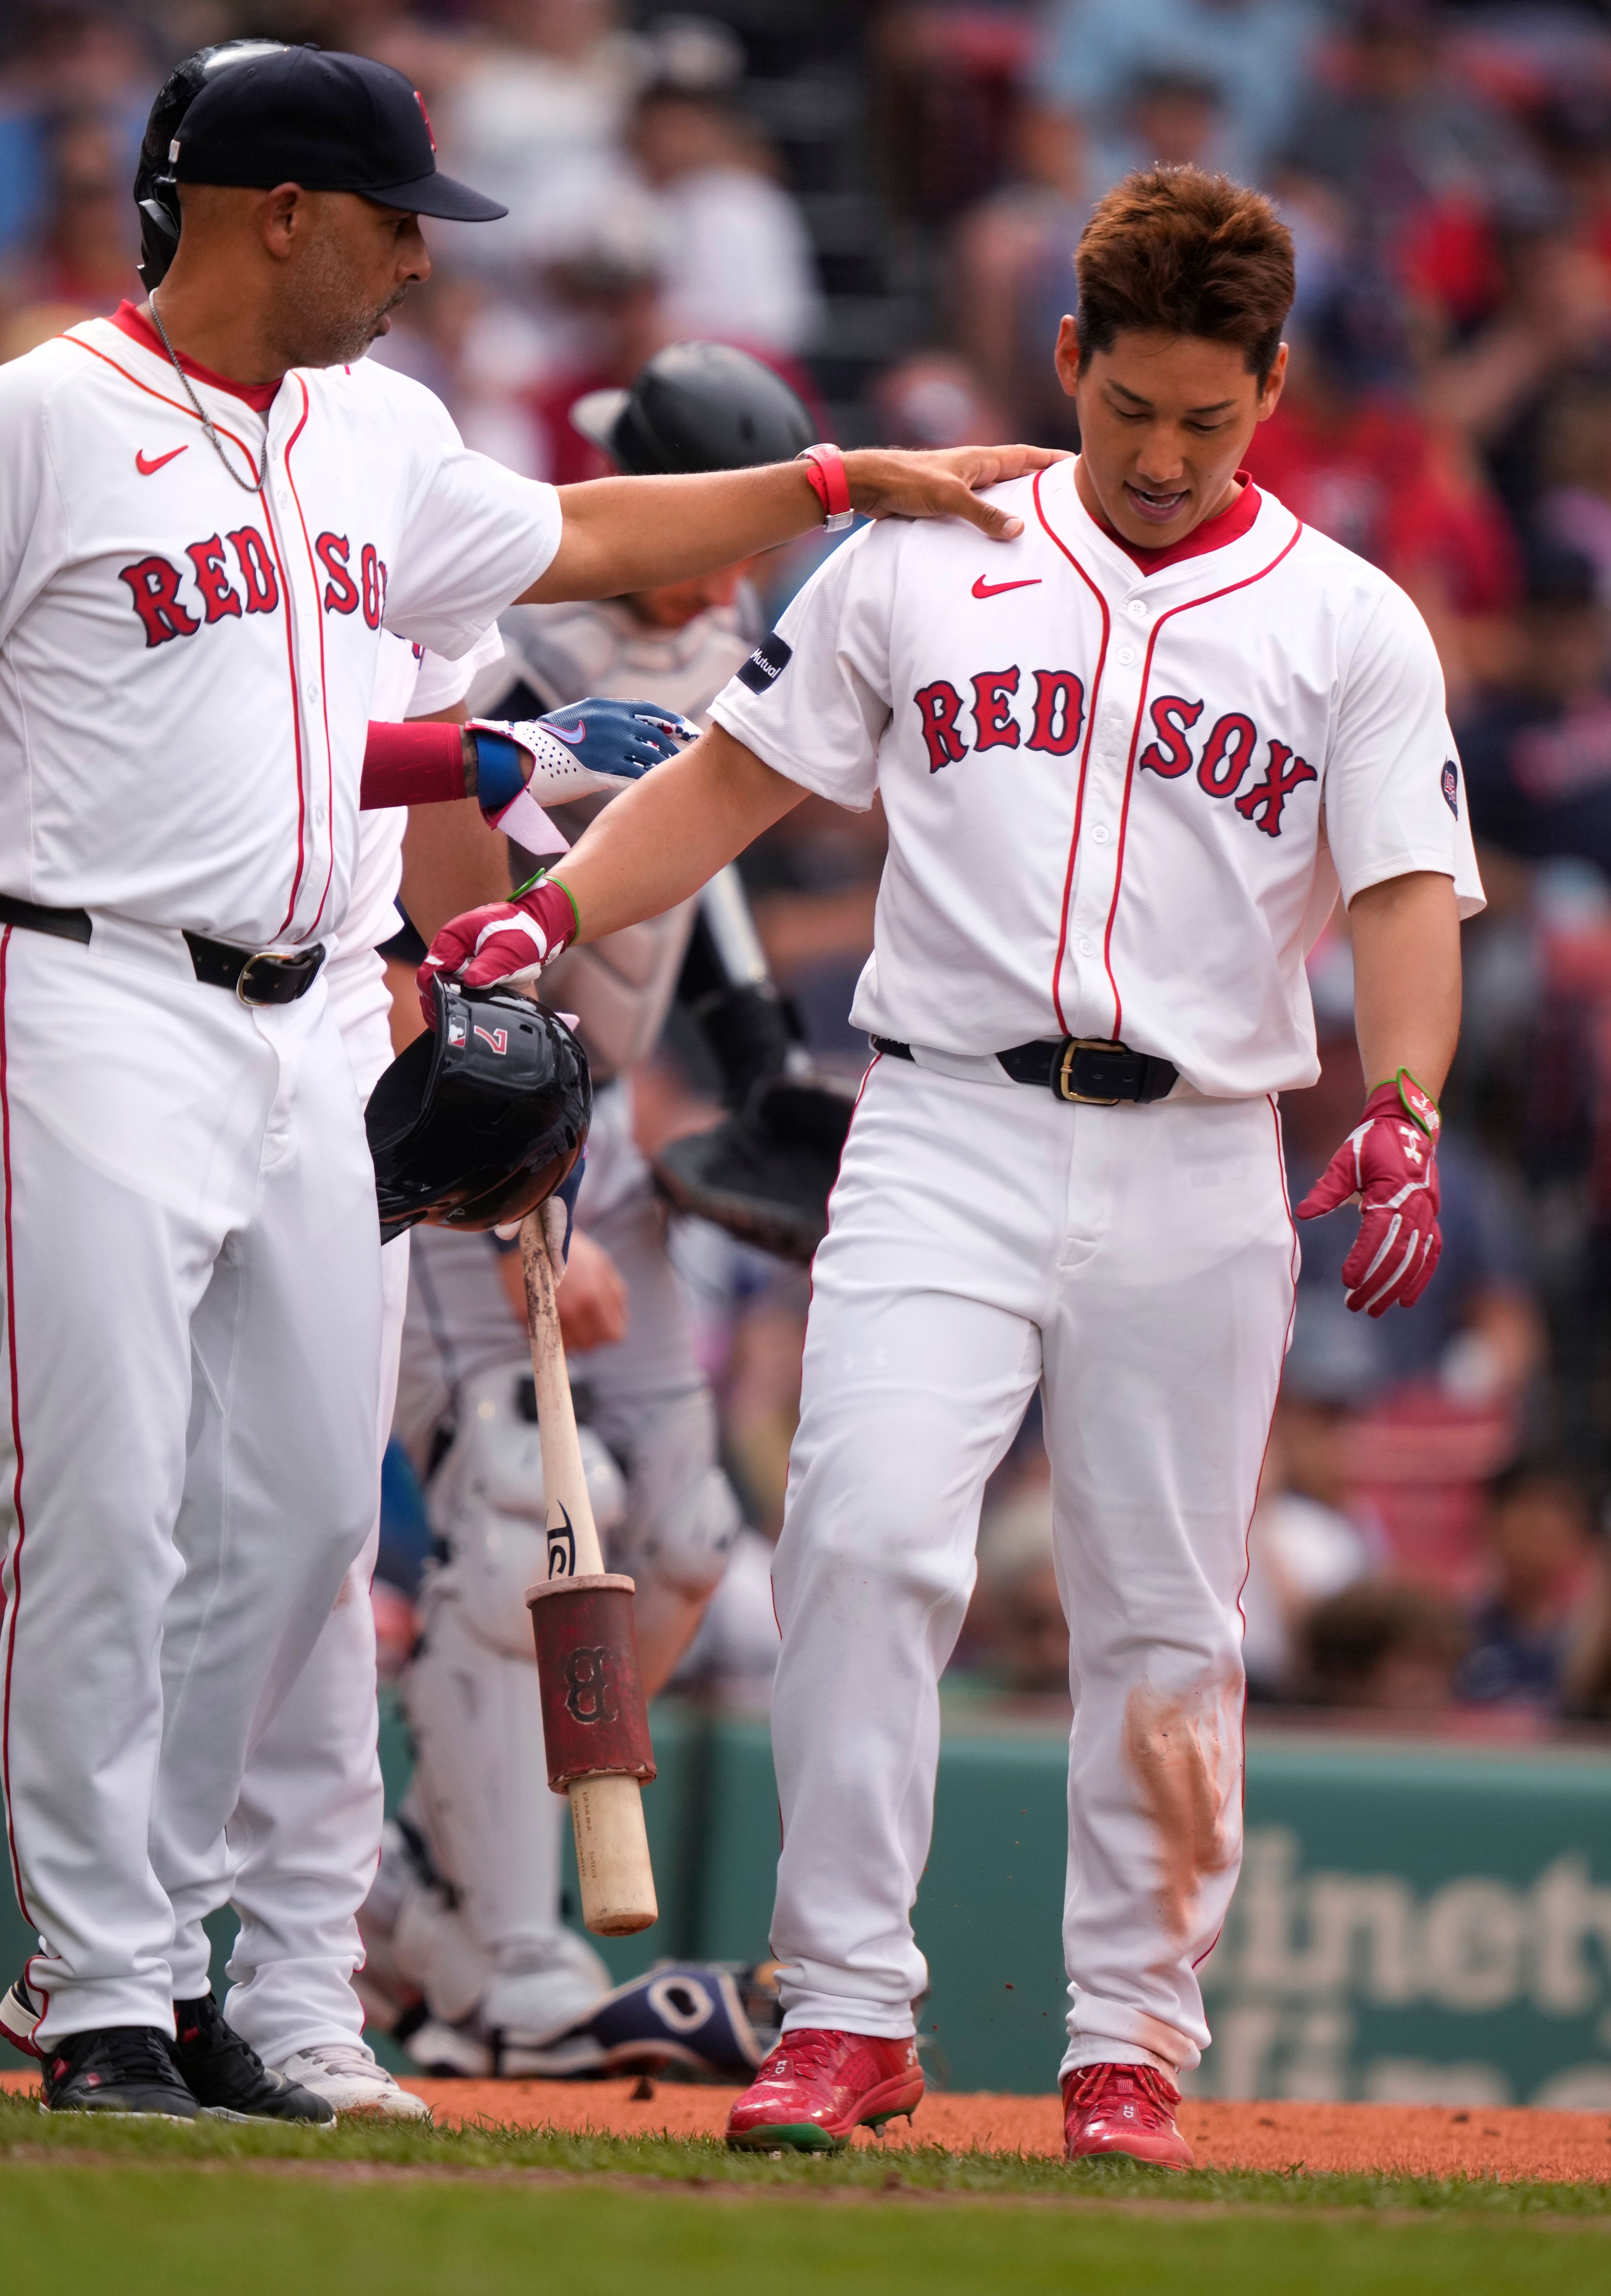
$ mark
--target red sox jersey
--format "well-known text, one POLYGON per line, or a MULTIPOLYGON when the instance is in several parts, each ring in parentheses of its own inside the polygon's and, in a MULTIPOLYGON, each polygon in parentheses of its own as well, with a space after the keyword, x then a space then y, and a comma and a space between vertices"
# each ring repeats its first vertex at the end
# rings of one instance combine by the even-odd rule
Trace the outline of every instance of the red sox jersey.
POLYGON ((879 522, 829 558, 713 707, 712 717, 778 772, 836 802, 862 809, 881 796, 890 832, 871 956, 852 1005, 856 1026, 945 1054, 978 1055, 1049 1036, 1114 1039, 1170 1060, 1202 1094, 1232 1097, 1310 1085, 1319 1073, 1304 958, 1337 898, 1409 871, 1449 875, 1463 916, 1483 903, 1438 660, 1421 616, 1391 580, 1250 487, 1198 550, 1164 554, 1149 573, 1084 510, 1068 462, 991 491, 1026 523, 1017 541, 988 544, 962 523, 879 522))
POLYGON ((92 320, 0 369, 0 890, 33 900, 200 931, 247 947, 290 947, 331 934, 346 913, 357 841, 359 778, 382 629, 454 660, 552 561, 562 525, 556 493, 464 448, 442 405, 413 381, 372 363, 288 373, 266 406, 192 368, 190 377, 237 473, 264 478, 261 492, 242 490, 223 468, 159 344, 127 304, 117 320, 92 320))

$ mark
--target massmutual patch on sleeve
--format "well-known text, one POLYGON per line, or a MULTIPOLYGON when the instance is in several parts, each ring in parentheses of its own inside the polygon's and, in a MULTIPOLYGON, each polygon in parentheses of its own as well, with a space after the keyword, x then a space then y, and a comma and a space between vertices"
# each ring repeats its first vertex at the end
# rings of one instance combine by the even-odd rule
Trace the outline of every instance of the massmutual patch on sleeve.
POLYGON ((1454 759, 1446 759, 1442 767, 1442 791, 1447 805, 1458 820, 1459 815, 1459 775, 1454 759))
POLYGON ((751 656, 736 673, 739 681, 755 693, 763 694, 769 691, 791 659, 792 649, 774 630, 763 639, 751 656))

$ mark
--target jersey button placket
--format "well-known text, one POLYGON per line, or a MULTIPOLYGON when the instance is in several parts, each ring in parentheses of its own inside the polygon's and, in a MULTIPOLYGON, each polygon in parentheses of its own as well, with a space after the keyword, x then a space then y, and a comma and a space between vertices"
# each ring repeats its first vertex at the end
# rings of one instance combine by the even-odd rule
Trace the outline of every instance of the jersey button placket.
POLYGON ((1063 982, 1063 1011, 1072 1034, 1107 1036, 1114 1026, 1113 998, 1103 960, 1107 920, 1114 898, 1126 770, 1137 709, 1146 648, 1144 632, 1132 632, 1137 617, 1116 618, 1100 694, 1079 857, 1068 922, 1067 956, 1074 979, 1063 982))
POLYGON ((303 876, 288 937, 297 939, 307 935, 323 895, 329 840, 324 782, 328 762, 323 718, 323 691, 320 675, 320 603, 317 588, 306 562, 295 505, 282 460, 283 447, 278 444, 271 457, 270 486, 285 574, 285 607, 290 623, 296 666, 292 700, 300 721, 306 830, 303 876))

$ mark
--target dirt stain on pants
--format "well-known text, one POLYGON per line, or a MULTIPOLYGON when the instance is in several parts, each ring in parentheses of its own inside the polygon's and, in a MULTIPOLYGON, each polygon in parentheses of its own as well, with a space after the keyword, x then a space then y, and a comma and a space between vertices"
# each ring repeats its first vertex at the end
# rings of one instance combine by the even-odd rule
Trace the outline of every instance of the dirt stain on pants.
POLYGON ((1205 1879, 1230 1866, 1237 1851, 1235 1737, 1226 1712, 1227 1693, 1223 1685, 1171 1699, 1141 1684, 1133 1688, 1126 1702, 1122 1742, 1125 1763, 1138 1784, 1158 1837, 1160 1868, 1157 1898, 1160 1918, 1170 1934, 1183 1940, 1191 1931, 1193 1903, 1205 1879))

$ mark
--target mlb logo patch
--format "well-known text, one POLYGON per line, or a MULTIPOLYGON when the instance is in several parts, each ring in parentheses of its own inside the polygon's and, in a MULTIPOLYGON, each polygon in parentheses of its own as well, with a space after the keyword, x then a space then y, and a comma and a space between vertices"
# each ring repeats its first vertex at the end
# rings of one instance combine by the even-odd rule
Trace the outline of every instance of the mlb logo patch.
POLYGON ((753 693, 762 694, 769 691, 792 658, 792 648, 774 631, 763 639, 751 656, 736 673, 739 681, 753 693))
POLYGON ((1446 759, 1442 767, 1442 790, 1445 801, 1457 820, 1459 816, 1459 774, 1455 760, 1446 759))

